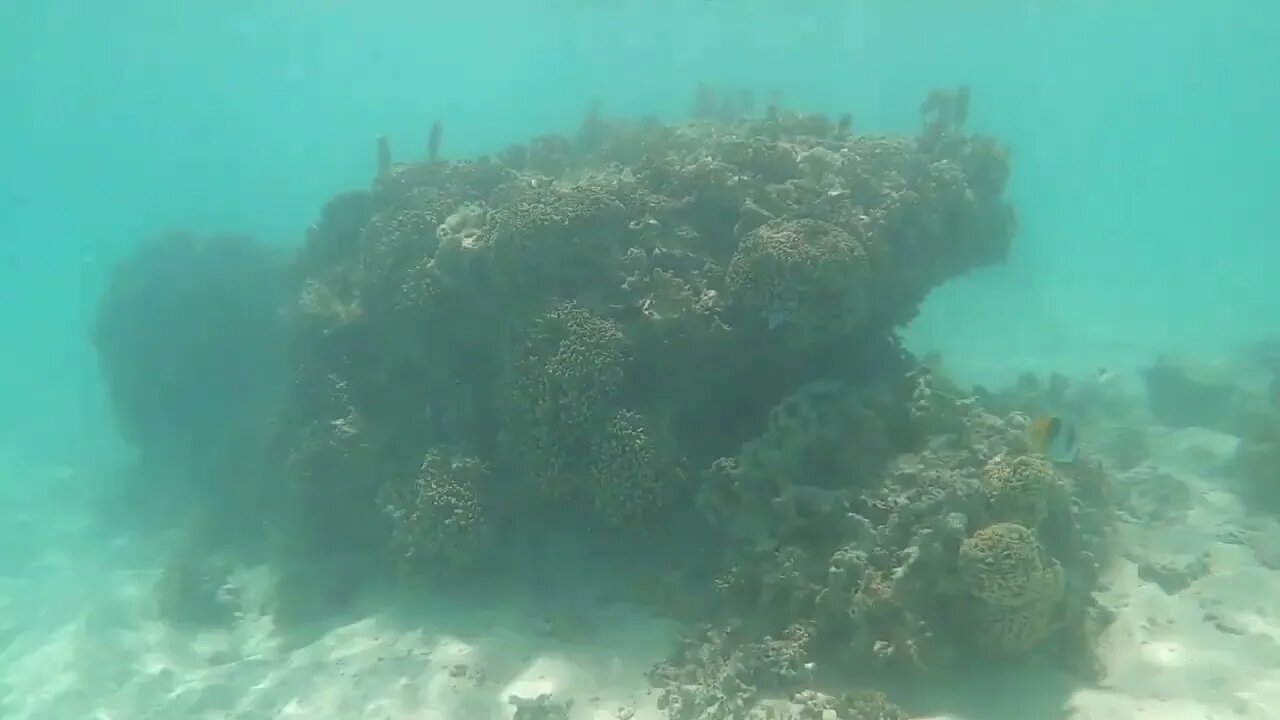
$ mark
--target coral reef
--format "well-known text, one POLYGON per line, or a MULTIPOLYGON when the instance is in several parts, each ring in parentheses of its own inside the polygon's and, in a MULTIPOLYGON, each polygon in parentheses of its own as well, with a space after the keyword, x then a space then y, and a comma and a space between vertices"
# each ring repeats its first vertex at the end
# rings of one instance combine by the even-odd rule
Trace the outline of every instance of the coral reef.
MULTIPOLYGON (((216 519, 218 542, 249 548, 261 544, 264 523, 260 514, 272 492, 265 462, 276 428, 277 405, 286 377, 285 329, 282 314, 293 287, 287 272, 287 253, 244 236, 205 236, 173 231, 145 241, 116 267, 98 304, 92 331, 100 372, 119 434, 136 451, 137 463, 109 487, 112 514, 158 529, 198 508, 216 519)), ((182 587, 185 571, 173 576, 182 587)))
MULTIPOLYGON (((1007 151, 993 139, 965 133, 969 89, 937 94, 927 103, 921 136, 882 137, 857 134, 850 121, 792 113, 770 102, 762 118, 749 117, 747 97, 727 102, 703 87, 696 122, 679 126, 605 118, 593 107, 575 138, 544 137, 484 159, 440 160, 437 139, 426 163, 396 163, 384 138, 376 146, 377 171, 370 190, 338 195, 326 205, 290 271, 299 290, 288 317, 289 376, 265 461, 284 607, 331 592, 320 570, 309 593, 304 567, 343 567, 344 587, 359 585, 351 569, 398 578, 409 589, 447 586, 420 581, 450 572, 455 578, 548 553, 550 528, 629 568, 639 547, 662 572, 634 575, 640 585, 679 584, 683 606, 661 608, 704 623, 652 677, 672 718, 811 717, 867 720, 903 717, 889 700, 871 691, 836 698, 817 693, 813 667, 840 668, 849 677, 944 670, 969 657, 1015 657, 1043 649, 1072 667, 1086 667, 1101 614, 1091 601, 1112 521, 1107 470, 1092 454, 1060 467, 1030 454, 1023 416, 980 400, 936 376, 903 349, 894 334, 936 285, 1006 256, 1017 224, 1002 194, 1009 173, 1007 151)), ((521 705, 530 718, 550 711, 521 705)))
POLYGON ((977 651, 1005 657, 1052 644, 1071 667, 1087 670, 1092 661, 1088 645, 1103 617, 1090 595, 1106 557, 1113 518, 1105 469, 1091 456, 1061 469, 1028 453, 1015 415, 1006 421, 986 413, 974 400, 951 396, 955 388, 935 387, 929 374, 916 374, 917 387, 904 395, 931 403, 910 413, 928 426, 958 427, 960 435, 935 435, 901 446, 873 478, 825 484, 823 475, 810 473, 802 483, 760 468, 749 442, 746 456, 718 463, 704 481, 703 503, 725 532, 738 539, 728 552, 732 565, 720 579, 727 614, 748 615, 773 628, 803 618, 816 642, 807 660, 826 662, 833 657, 865 667, 886 667, 913 672, 944 669, 977 651), (964 419, 937 417, 950 412, 964 419))
POLYGON ((449 566, 465 565, 472 561, 472 555, 480 549, 488 532, 480 499, 484 485, 490 481, 489 472, 482 462, 472 457, 460 457, 445 448, 433 448, 426 453, 417 474, 409 481, 391 480, 379 492, 378 500, 391 521, 391 547, 404 574, 411 578, 420 577, 425 568, 442 564, 449 566))
MULTIPOLYGON (((1004 150, 989 138, 954 135, 923 149, 914 138, 836 136, 831 122, 779 111, 762 120, 710 121, 679 127, 588 117, 590 144, 545 137, 492 158, 416 164, 389 161, 387 142, 379 142, 380 167, 371 191, 338 196, 326 207, 294 266, 302 289, 292 315, 290 345, 295 367, 278 442, 285 503, 300 524, 317 528, 292 532, 294 545, 364 547, 405 542, 404 513, 351 511, 388 485, 386 478, 412 477, 429 448, 442 445, 482 462, 504 482, 489 484, 498 497, 475 497, 490 526, 505 526, 503 512, 573 511, 583 524, 633 532, 692 506, 693 479, 719 458, 735 455, 778 401, 805 383, 844 383, 852 389, 910 366, 891 342, 891 329, 912 317, 927 291, 946 278, 1003 257, 1014 230, 1013 214, 1002 200, 1004 150)), ((857 393, 853 417, 835 419, 858 433, 865 466, 886 460, 906 430, 876 415, 895 413, 891 396, 871 401, 857 393)), ((834 425, 809 433, 817 455, 840 433, 834 425)), ((767 442, 791 442, 780 425, 767 442)), ((420 501, 403 499, 391 504, 420 508, 420 501)))
POLYGON ((279 311, 287 296, 284 254, 244 236, 205 237, 173 231, 145 242, 115 268, 98 306, 92 336, 118 428, 125 440, 149 460, 193 466, 205 461, 243 417, 254 410, 282 376, 272 372, 283 360, 279 311))

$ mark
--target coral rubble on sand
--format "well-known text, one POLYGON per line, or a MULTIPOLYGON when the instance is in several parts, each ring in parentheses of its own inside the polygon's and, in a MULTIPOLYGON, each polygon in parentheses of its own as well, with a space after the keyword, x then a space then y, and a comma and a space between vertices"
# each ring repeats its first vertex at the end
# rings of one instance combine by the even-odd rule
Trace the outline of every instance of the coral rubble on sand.
POLYGON ((438 129, 427 163, 394 163, 385 139, 372 189, 339 195, 328 202, 291 269, 297 295, 288 317, 289 378, 264 446, 274 556, 288 585, 281 598, 325 596, 339 572, 397 579, 418 588, 438 578, 493 571, 518 553, 537 553, 542 533, 568 532, 606 556, 629 562, 638 543, 699 602, 680 603, 703 627, 651 676, 672 718, 798 717, 902 718, 886 697, 868 690, 837 698, 816 692, 813 667, 854 678, 873 671, 926 672, 1049 650, 1066 666, 1088 669, 1092 634, 1103 619, 1092 600, 1111 518, 1105 470, 1088 456, 1065 468, 1031 454, 1018 415, 990 408, 933 375, 899 346, 894 334, 935 286, 967 271, 1003 260, 1015 231, 1014 215, 1002 196, 1009 170, 1006 150, 995 140, 962 132, 969 91, 931 95, 920 136, 855 136, 851 124, 769 108, 764 118, 702 120, 682 126, 603 119, 593 110, 576 138, 545 137, 475 161, 441 161, 438 129))

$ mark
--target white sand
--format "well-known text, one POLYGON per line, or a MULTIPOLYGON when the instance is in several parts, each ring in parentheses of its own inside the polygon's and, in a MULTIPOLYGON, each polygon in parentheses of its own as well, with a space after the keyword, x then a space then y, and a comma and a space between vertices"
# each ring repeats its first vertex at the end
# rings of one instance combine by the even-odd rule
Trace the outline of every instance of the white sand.
MULTIPOLYGON (((155 720, 246 719, 436 720, 510 718, 514 712, 509 696, 534 698, 543 693, 576 698, 572 718, 616 718, 629 707, 637 720, 659 718, 643 674, 667 652, 677 628, 632 610, 602 608, 596 615, 548 623, 544 615, 527 613, 515 604, 421 607, 412 626, 385 616, 370 617, 333 628, 295 648, 264 614, 246 611, 229 631, 179 632, 157 619, 152 590, 157 570, 127 568, 128 544, 121 540, 95 563, 83 561, 73 549, 44 553, 32 577, 0 583, 0 691, 9 696, 0 713, 7 720, 155 720), (576 636, 572 643, 556 637, 555 625, 576 636), (106 564, 125 564, 107 571, 106 564)), ((268 576, 259 569, 245 571, 234 579, 246 591, 247 607, 260 606, 268 576)))
POLYGON ((1164 527, 1124 525, 1121 541, 1129 558, 1120 561, 1101 600, 1118 611, 1118 619, 1105 635, 1103 650, 1108 672, 1104 689, 1078 692, 1072 702, 1073 718, 1096 720, 1115 718, 1158 718, 1172 720, 1280 718, 1280 573, 1261 564, 1252 545, 1280 532, 1274 519, 1249 516, 1237 497, 1224 489, 1232 482, 1218 474, 1234 449, 1235 439, 1201 430, 1155 432, 1154 463, 1186 480, 1192 489, 1193 507, 1187 522, 1164 527), (1158 557, 1184 561, 1201 555, 1208 562, 1205 575, 1174 595, 1139 577, 1135 559, 1158 557))
MULTIPOLYGON (((180 634, 157 620, 150 588, 156 577, 155 562, 125 540, 98 542, 85 512, 49 529, 16 497, 6 497, 0 570, 0 692, 7 696, 0 715, 9 720, 198 720, 202 719, 475 720, 512 717, 511 695, 533 698, 542 693, 574 698, 573 719, 660 718, 643 674, 666 653, 676 633, 671 625, 621 607, 606 608, 590 618, 573 615, 552 622, 517 605, 422 607, 411 623, 377 615, 337 627, 297 647, 288 646, 269 618, 252 611, 266 578, 261 570, 246 571, 237 579, 246 588, 249 609, 230 631, 180 634)), ((953 684, 919 688, 920 695, 949 695, 958 713, 936 717, 952 720, 1258 720, 1280 718, 1280 573, 1261 565, 1250 542, 1280 530, 1272 520, 1250 518, 1217 472, 1233 450, 1233 439, 1204 431, 1154 431, 1154 464, 1187 480, 1194 505, 1186 522, 1166 526, 1123 524, 1122 555, 1100 599, 1118 614, 1103 640, 1105 678, 1102 687, 1070 691, 1033 668, 987 674, 957 701, 953 684), (1174 595, 1138 575, 1138 563, 1156 557, 1192 565, 1203 555, 1208 572, 1174 595)), ((44 482, 75 483, 69 473, 44 471, 44 482)))

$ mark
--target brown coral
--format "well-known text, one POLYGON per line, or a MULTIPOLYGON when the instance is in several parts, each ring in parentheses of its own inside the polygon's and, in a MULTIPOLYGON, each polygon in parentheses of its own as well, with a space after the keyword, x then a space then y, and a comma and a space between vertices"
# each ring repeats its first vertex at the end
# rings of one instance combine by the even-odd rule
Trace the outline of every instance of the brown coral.
POLYGON ((1022 605, 1046 594, 1059 593, 1062 580, 1062 570, 1059 564, 1045 553, 1034 532, 1023 526, 1011 523, 998 523, 977 531, 961 545, 959 553, 959 570, 970 592, 976 597, 994 605, 1009 606, 1022 605))
POLYGON ((974 606, 973 633, 980 647, 993 655, 1010 656, 1023 654, 1033 649, 1048 638, 1061 627, 1059 594, 1046 593, 1032 598, 1028 602, 1014 606, 985 603, 978 603, 974 606))
POLYGON ((1039 526, 1046 518, 1055 493, 1061 490, 1061 482, 1051 463, 1039 455, 1021 455, 1011 456, 1002 454, 989 461, 983 472, 983 484, 987 494, 992 519, 1001 522, 1017 523, 1033 529, 1039 526))
POLYGON ((825 336, 861 331, 870 320, 873 310, 869 289, 873 268, 865 245, 846 230, 821 221, 801 219, 769 222, 750 232, 743 239, 728 269, 726 283, 730 299, 744 310, 778 326, 792 327, 801 344, 820 342, 825 336))
POLYGON ((487 243, 492 245, 498 275, 504 291, 561 294, 567 289, 598 282, 600 273, 607 273, 623 252, 622 240, 627 232, 626 208, 603 189, 587 184, 564 188, 550 187, 530 190, 495 211, 486 230, 487 243))

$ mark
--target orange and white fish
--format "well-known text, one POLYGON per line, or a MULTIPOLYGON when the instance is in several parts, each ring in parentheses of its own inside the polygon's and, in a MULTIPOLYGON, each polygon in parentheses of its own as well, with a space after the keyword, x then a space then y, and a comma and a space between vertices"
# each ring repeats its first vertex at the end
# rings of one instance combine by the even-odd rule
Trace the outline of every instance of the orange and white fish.
POLYGON ((1038 417, 1031 422, 1028 431, 1032 445, 1035 451, 1047 457, 1051 462, 1064 464, 1074 462, 1079 450, 1078 434, 1074 425, 1056 416, 1038 417))

